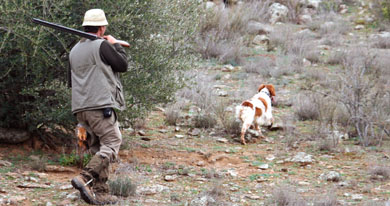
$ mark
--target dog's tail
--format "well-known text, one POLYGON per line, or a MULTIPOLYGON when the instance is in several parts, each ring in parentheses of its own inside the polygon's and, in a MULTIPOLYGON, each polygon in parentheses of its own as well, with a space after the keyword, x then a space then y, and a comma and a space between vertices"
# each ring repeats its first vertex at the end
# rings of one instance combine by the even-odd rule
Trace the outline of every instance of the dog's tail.
POLYGON ((241 118, 243 110, 243 106, 239 105, 235 107, 235 117, 237 120, 241 120, 241 118))

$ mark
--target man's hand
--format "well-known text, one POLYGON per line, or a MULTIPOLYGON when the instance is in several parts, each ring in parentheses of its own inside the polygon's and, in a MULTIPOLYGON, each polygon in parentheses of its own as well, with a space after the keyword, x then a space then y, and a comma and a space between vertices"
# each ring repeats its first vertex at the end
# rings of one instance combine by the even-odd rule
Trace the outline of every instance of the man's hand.
POLYGON ((109 43, 113 44, 117 43, 117 41, 113 36, 109 35, 105 36, 104 35, 104 39, 106 39, 109 43))
POLYGON ((113 44, 118 43, 123 46, 125 47, 129 47, 130 45, 129 43, 124 41, 115 39, 113 36, 109 35, 105 36, 104 35, 104 39, 106 39, 109 43, 113 44))

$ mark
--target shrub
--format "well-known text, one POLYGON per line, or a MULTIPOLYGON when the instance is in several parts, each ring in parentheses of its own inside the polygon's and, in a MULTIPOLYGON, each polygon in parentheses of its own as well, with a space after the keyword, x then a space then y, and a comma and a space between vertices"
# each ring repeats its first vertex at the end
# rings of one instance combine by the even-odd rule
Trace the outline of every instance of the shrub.
POLYGON ((282 186, 284 187, 281 187, 274 189, 273 194, 271 201, 275 206, 301 206, 306 205, 306 203, 303 199, 303 198, 298 195, 297 193, 293 192, 291 188, 282 186))
POLYGON ((215 118, 212 114, 202 114, 198 113, 194 118, 194 126, 197 128, 214 128, 217 123, 216 119, 215 118))
POLYGON ((74 152, 73 152, 69 154, 62 154, 59 159, 59 164, 63 166, 73 166, 82 165, 83 167, 86 166, 92 157, 90 154, 83 154, 82 163, 81 162, 80 156, 74 152))
POLYGON ((300 94, 296 99, 293 104, 294 112, 295 115, 298 119, 299 120, 303 121, 308 120, 319 120, 320 116, 320 112, 318 106, 317 104, 316 106, 316 97, 313 95, 308 94, 308 96, 300 94))
POLYGON ((168 125, 172 125, 175 126, 177 124, 180 117, 180 111, 179 109, 175 107, 175 105, 173 106, 169 106, 171 107, 166 108, 165 113, 165 121, 168 125))
POLYGON ((313 206, 337 206, 341 204, 337 201, 337 196, 333 193, 329 193, 331 194, 327 194, 323 196, 321 196, 319 197, 314 200, 313 206))
POLYGON ((389 24, 390 20, 390 3, 389 1, 375 0, 372 3, 372 9, 371 9, 373 13, 379 21, 379 23, 384 24, 389 24))
POLYGON ((371 169, 370 170, 369 172, 371 176, 371 179, 380 179, 381 176, 382 180, 388 180, 390 176, 390 167, 386 166, 376 166, 371 169))
POLYGON ((39 171, 37 172, 42 172, 46 170, 47 162, 47 158, 45 157, 40 157, 42 158, 32 160, 30 163, 31 168, 34 170, 39 171))
POLYGON ((350 117, 350 124, 356 129, 361 144, 367 146, 381 143, 384 133, 382 128, 386 126, 385 122, 389 117, 388 106, 386 106, 386 102, 388 102, 388 82, 377 81, 381 78, 382 72, 375 65, 374 57, 370 53, 368 49, 367 50, 360 48, 352 48, 343 62, 343 72, 338 76, 339 80, 335 89, 340 92, 336 93, 336 97, 339 102, 343 104, 350 117))
POLYGON ((222 63, 229 63, 233 65, 241 63, 243 54, 245 52, 244 48, 247 43, 247 39, 243 38, 252 31, 248 26, 248 22, 253 20, 262 22, 267 19, 266 14, 268 6, 268 1, 248 1, 250 2, 245 2, 241 5, 237 5, 234 9, 220 9, 208 10, 201 18, 201 23, 199 26, 199 34, 197 38, 197 45, 196 50, 205 58, 215 58, 222 63))
POLYGON ((133 183, 133 182, 129 177, 125 176, 119 176, 112 180, 107 181, 110 188, 111 194, 118 196, 121 196, 126 197, 135 195, 137 185, 133 183))
POLYGON ((248 73, 253 73, 262 75, 264 77, 270 77, 271 75, 271 71, 274 70, 276 65, 274 60, 269 57, 264 57, 260 56, 252 60, 245 62, 244 66, 243 67, 244 71, 248 73))

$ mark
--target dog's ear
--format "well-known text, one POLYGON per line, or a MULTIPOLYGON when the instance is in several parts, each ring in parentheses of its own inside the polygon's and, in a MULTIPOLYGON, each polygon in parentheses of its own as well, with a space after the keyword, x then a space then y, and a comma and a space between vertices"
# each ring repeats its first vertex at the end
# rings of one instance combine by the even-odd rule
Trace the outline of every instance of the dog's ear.
POLYGON ((273 85, 271 84, 265 86, 269 91, 271 96, 275 96, 276 94, 275 93, 275 89, 273 85))
POLYGON ((261 84, 258 89, 258 93, 259 92, 264 88, 267 86, 263 84, 261 84))

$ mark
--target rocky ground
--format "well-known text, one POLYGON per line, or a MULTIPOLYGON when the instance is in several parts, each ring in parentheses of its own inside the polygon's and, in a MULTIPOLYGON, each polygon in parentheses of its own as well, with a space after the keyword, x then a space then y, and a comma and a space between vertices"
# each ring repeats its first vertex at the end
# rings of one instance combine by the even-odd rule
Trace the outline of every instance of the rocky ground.
MULTIPOLYGON (((189 205, 193 206, 220 205, 349 205, 389 205, 390 185, 388 179, 390 174, 387 170, 373 172, 374 168, 382 163, 387 166, 390 160, 389 151, 389 138, 384 138, 382 146, 364 147, 357 144, 357 139, 336 131, 333 136, 338 145, 331 150, 319 150, 317 140, 310 138, 317 125, 316 121, 297 121, 292 124, 286 118, 294 114, 292 105, 297 95, 306 84, 304 73, 266 78, 258 74, 250 74, 252 79, 258 78, 263 83, 271 83, 275 85, 278 102, 273 111, 277 125, 271 130, 264 128, 265 138, 256 138, 254 133, 249 144, 241 145, 234 136, 223 133, 223 128, 205 129, 197 129, 188 123, 193 114, 193 106, 189 106, 181 111, 186 123, 171 127, 165 123, 165 108, 156 109, 149 115, 143 128, 138 131, 123 129, 124 142, 121 148, 119 161, 112 166, 111 180, 117 178, 130 177, 135 191, 129 197, 121 197, 119 205, 189 205)), ((31 149, 29 144, 12 145, 0 144, 0 205, 86 205, 70 184, 70 179, 81 170, 75 166, 61 166, 58 161, 60 152, 46 152, 31 149), (36 171, 40 168, 36 163, 46 165, 41 172, 36 171)), ((245 86, 246 79, 235 78, 244 73, 241 67, 234 67, 227 65, 217 65, 211 62, 207 62, 195 71, 210 76, 218 76, 212 84, 218 98, 230 98, 234 92, 245 86)), ((349 17, 355 14, 344 10, 353 28, 347 39, 358 39, 363 42, 372 37, 367 33, 372 31, 354 23, 356 19, 349 17)), ((334 71, 325 64, 304 64, 304 68, 322 69, 330 73, 334 71)), ((261 55, 274 55, 265 50, 260 41, 255 53, 261 51, 261 55)), ((351 11, 364 13, 364 7, 355 6, 351 11)), ((325 55, 333 48, 322 46, 325 55)), ((300 26, 299 31, 305 30, 305 26, 300 26)))

